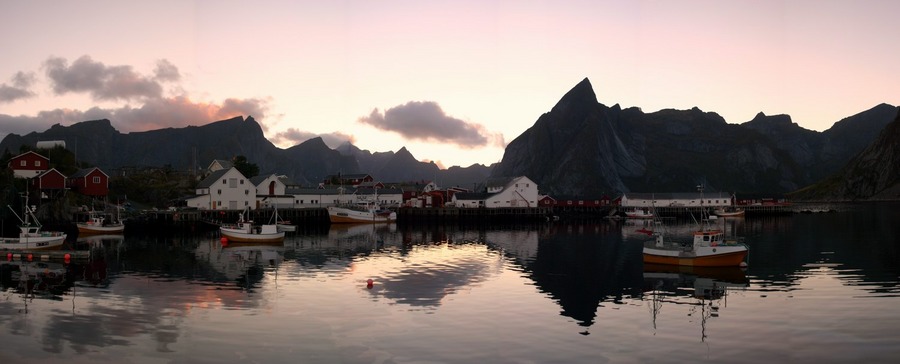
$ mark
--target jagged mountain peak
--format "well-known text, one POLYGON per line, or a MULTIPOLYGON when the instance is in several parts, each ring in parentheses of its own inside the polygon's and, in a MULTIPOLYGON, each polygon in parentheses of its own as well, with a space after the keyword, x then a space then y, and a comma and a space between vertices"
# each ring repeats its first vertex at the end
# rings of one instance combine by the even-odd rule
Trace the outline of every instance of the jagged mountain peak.
POLYGON ((577 105, 588 105, 592 106, 597 104, 597 98, 591 83, 588 78, 584 78, 584 79, 567 92, 556 104, 551 111, 566 109, 570 109, 577 105))

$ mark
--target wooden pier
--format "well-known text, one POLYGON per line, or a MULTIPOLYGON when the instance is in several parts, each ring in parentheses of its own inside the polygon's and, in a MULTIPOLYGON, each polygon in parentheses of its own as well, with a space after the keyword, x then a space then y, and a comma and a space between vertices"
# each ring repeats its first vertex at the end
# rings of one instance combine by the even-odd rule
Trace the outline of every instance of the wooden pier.
POLYGON ((87 250, 40 250, 36 251, 18 250, 1 250, 3 261, 27 261, 58 262, 66 262, 66 256, 69 261, 75 261, 80 262, 90 260, 91 252, 87 250))

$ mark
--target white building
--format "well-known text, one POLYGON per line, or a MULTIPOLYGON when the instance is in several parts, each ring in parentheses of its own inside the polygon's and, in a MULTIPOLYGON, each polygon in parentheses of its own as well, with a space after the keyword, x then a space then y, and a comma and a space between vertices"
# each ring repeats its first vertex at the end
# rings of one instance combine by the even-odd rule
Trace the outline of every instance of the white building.
POLYGON ((674 207, 708 207, 712 208, 733 206, 732 194, 718 192, 710 193, 705 191, 702 195, 698 192, 691 192, 689 193, 626 193, 621 198, 620 206, 630 208, 674 207))
POLYGON ((256 192, 256 187, 244 176, 236 168, 232 167, 231 168, 219 170, 212 173, 198 184, 196 192, 197 196, 191 198, 186 201, 188 207, 194 207, 200 209, 223 210, 238 210, 247 207, 255 210, 256 192))
POLYGON ((454 193, 452 200, 453 204, 458 207, 482 207, 491 208, 514 207, 538 207, 538 186, 531 180, 523 175, 519 177, 491 179, 486 182, 486 192, 478 193, 454 193))

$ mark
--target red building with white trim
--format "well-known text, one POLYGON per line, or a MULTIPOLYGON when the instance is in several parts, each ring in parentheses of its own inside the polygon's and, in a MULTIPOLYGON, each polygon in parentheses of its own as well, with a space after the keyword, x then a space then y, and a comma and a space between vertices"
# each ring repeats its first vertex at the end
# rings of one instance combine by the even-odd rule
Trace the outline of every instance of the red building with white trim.
POLYGON ((69 188, 78 193, 90 196, 107 196, 109 192, 108 181, 109 183, 109 176, 97 167, 80 170, 73 175, 69 177, 68 182, 69 188))
POLYGON ((32 151, 26 152, 11 158, 7 166, 13 171, 15 178, 32 178, 36 177, 49 169, 49 158, 32 151))

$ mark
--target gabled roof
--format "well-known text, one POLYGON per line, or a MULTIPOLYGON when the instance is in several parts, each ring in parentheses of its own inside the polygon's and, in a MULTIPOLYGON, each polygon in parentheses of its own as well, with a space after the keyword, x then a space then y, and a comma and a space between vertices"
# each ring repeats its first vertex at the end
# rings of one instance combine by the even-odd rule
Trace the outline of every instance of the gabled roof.
POLYGON ((54 168, 50 168, 50 169, 43 172, 35 177, 35 178, 39 179, 44 177, 48 175, 53 173, 58 174, 64 177, 65 179, 65 175, 64 175, 60 172, 54 168))
POLYGON ((103 174, 103 175, 108 177, 108 175, 99 168, 98 167, 94 167, 90 168, 80 169, 72 175, 68 177, 71 178, 81 178, 85 177, 91 173, 95 170, 96 170, 103 174))
POLYGON ((232 167, 233 167, 232 162, 228 160, 218 159, 216 159, 211 162, 209 167, 212 167, 212 165, 218 163, 224 169, 228 169, 232 167))
POLYGON ((20 154, 11 158, 10 160, 17 159, 24 156, 29 154, 33 154, 40 157, 41 158, 49 161, 49 158, 42 155, 33 151, 29 151, 20 154))
POLYGON ((197 188, 210 188, 214 183, 220 179, 233 168, 225 169, 214 171, 208 176, 201 181, 197 186, 197 188))

